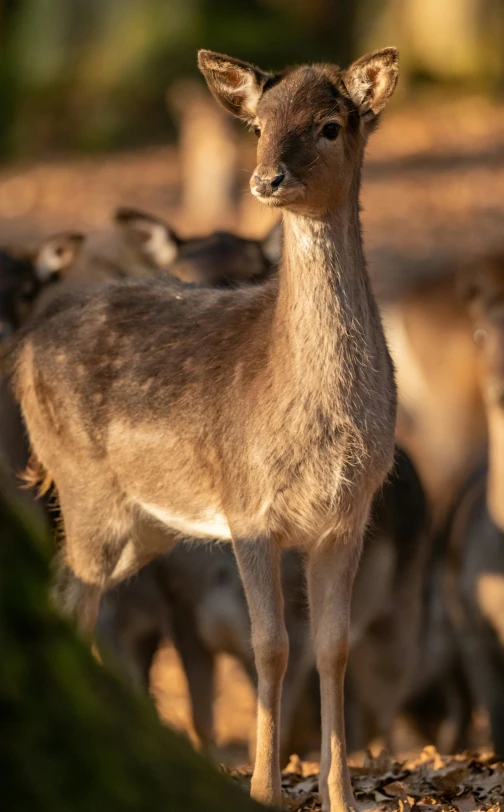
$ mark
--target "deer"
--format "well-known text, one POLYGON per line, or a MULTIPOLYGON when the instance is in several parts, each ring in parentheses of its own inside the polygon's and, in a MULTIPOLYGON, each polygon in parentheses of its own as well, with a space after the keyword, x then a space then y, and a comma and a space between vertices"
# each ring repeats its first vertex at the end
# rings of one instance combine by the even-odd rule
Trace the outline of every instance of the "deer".
POLYGON ((299 66, 275 75, 240 60, 202 49, 198 64, 214 97, 233 114, 249 122, 258 137, 257 164, 251 179, 251 191, 261 203, 282 210, 284 249, 278 277, 262 285, 231 290, 175 289, 160 279, 104 286, 100 296, 81 294, 57 300, 20 337, 11 357, 14 391, 21 406, 32 449, 32 465, 44 483, 55 482, 65 531, 57 596, 66 612, 76 615, 81 633, 91 637, 102 594, 168 547, 167 528, 184 535, 232 541, 247 599, 258 684, 257 751, 251 785, 252 798, 272 806, 280 806, 279 727, 280 700, 288 656, 279 560, 283 547, 297 547, 306 554, 306 576, 314 653, 320 680, 322 732, 320 788, 324 812, 340 812, 354 806, 345 749, 343 693, 352 587, 373 496, 393 465, 396 394, 393 367, 364 260, 359 215, 360 173, 366 141, 395 88, 398 76, 398 50, 389 47, 362 57, 344 71, 334 65, 299 66))
POLYGON ((207 235, 183 238, 164 220, 149 213, 128 207, 119 207, 114 214, 114 223, 119 229, 125 242, 130 248, 136 262, 142 264, 152 272, 168 273, 185 283, 219 287, 235 287, 242 284, 261 283, 276 271, 281 255, 281 224, 275 225, 263 239, 247 239, 227 231, 214 231, 207 235))
POLYGON ((460 489, 451 514, 446 534, 447 563, 446 588, 448 609, 457 635, 474 701, 488 711, 494 749, 500 756, 504 755, 504 703, 503 699, 504 673, 504 427, 504 276, 502 256, 487 257, 463 271, 459 279, 459 293, 467 308, 477 355, 479 385, 486 412, 488 432, 488 458, 475 466, 460 489))
MULTIPOLYGON (((0 248, 0 345, 4 345, 13 339, 14 335, 29 319, 47 290, 56 289, 80 255, 85 237, 79 232, 62 232, 43 239, 34 249, 6 245, 0 248)), ((0 442, 1 454, 5 459, 7 469, 22 471, 27 461, 26 440, 17 405, 6 382, 2 379, 0 383, 0 414, 1 436, 0 442)))
POLYGON ((417 468, 428 496, 436 531, 443 532, 451 505, 469 472, 476 465, 487 442, 485 413, 478 378, 478 359, 472 336, 469 314, 458 293, 459 272, 453 267, 437 278, 421 280, 397 300, 380 299, 387 338, 394 362, 399 395, 399 404, 396 434, 397 440, 410 454, 417 468))
POLYGON ((77 232, 63 232, 46 238, 34 249, 25 249, 15 246, 0 247, 0 342, 5 341, 28 320, 31 314, 37 299, 45 288, 62 278, 77 259, 82 249, 84 235, 77 232))
MULTIPOLYGON (((35 312, 42 311, 50 301, 66 292, 95 287, 107 281, 159 273, 168 274, 188 283, 229 286, 262 281, 274 273, 281 254, 281 232, 277 226, 261 240, 247 239, 226 231, 211 233, 202 237, 182 238, 163 220, 150 214, 123 206, 114 213, 113 220, 120 232, 120 240, 111 239, 111 234, 86 235, 75 231, 62 232, 45 238, 32 249, 18 245, 0 248, 0 344, 10 338, 35 312), (167 253, 171 251, 171 261, 166 263, 167 253)), ((18 408, 5 381, 0 381, 0 413, 2 429, 0 443, 9 471, 21 472, 27 463, 27 444, 18 408)), ((52 524, 58 515, 53 506, 49 516, 52 524)))
MULTIPOLYGON (((149 691, 151 670, 154 659, 162 643, 171 641, 179 655, 188 686, 193 728, 200 748, 212 755, 215 748, 214 713, 216 657, 223 653, 230 655, 240 663, 254 690, 258 687, 250 638, 250 622, 244 593, 233 552, 229 544, 201 545, 193 540, 191 544, 179 544, 169 553, 158 558, 142 569, 137 576, 107 592, 102 599, 96 630, 96 637, 100 655, 123 673, 134 689, 143 693, 149 691)), ((303 703, 307 702, 307 685, 313 662, 309 638, 301 559, 296 550, 285 550, 282 559, 282 586, 285 599, 285 618, 290 650, 283 695, 280 746, 282 764, 286 764, 294 747, 307 745, 300 737, 295 738, 294 722, 303 703)), ((248 752, 253 756, 255 742, 251 736, 248 752)))

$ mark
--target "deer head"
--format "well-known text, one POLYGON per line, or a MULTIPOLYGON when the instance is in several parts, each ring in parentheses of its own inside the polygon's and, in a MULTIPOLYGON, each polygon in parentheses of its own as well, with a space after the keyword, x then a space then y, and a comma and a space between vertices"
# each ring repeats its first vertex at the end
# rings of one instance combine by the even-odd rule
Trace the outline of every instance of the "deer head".
POLYGON ((129 208, 121 207, 116 212, 114 218, 126 241, 133 249, 141 261, 158 272, 168 272, 183 282, 221 287, 232 287, 243 283, 261 281, 269 277, 281 258, 281 225, 276 225, 263 240, 246 239, 229 232, 217 231, 202 237, 183 238, 165 221, 148 213, 129 208))
POLYGON ((461 273, 460 281, 460 293, 467 304, 473 327, 473 337, 478 350, 478 356, 483 396, 488 405, 494 405, 504 409, 504 257, 494 256, 461 273))
POLYGON ((317 217, 337 206, 346 198, 353 180, 360 169, 363 151, 368 135, 395 88, 398 76, 398 51, 394 48, 387 48, 362 57, 344 71, 335 65, 325 64, 293 68, 282 74, 267 73, 248 63, 206 50, 199 51, 199 66, 213 95, 230 112, 248 123, 258 137, 257 164, 250 182, 252 192, 257 199, 272 207, 281 207, 317 217))
POLYGON ((36 299, 44 287, 59 279, 75 261, 80 252, 84 238, 80 233, 61 233, 44 240, 34 252, 22 251, 6 248, 0 250, 0 342, 6 338, 23 324, 30 315, 36 299))

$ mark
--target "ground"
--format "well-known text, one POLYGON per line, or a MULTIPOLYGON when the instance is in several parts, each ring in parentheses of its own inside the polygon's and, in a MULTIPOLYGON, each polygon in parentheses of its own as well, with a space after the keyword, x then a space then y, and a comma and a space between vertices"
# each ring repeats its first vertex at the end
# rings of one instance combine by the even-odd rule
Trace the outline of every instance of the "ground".
MULTIPOLYGON (((441 757, 431 745, 422 749, 404 725, 399 724, 397 733, 402 752, 397 762, 377 747, 372 748, 374 753, 355 753, 350 757, 352 780, 359 812, 376 810, 414 812, 443 810, 447 812, 472 812, 476 810, 499 810, 504 802, 504 764, 497 761, 487 749, 450 757, 441 757)), ((231 657, 223 656, 218 660, 216 714, 217 760, 221 762, 223 770, 248 791, 252 767, 248 764, 247 737, 254 723, 254 695, 240 666, 231 657)), ((194 736, 191 726, 188 694, 183 673, 173 646, 167 645, 159 653, 153 672, 153 690, 162 719, 194 736)), ((283 773, 284 811, 310 812, 320 809, 318 791, 318 762, 301 760, 294 754, 283 773)), ((475 743, 481 744, 487 739, 485 719, 477 719, 475 743)))

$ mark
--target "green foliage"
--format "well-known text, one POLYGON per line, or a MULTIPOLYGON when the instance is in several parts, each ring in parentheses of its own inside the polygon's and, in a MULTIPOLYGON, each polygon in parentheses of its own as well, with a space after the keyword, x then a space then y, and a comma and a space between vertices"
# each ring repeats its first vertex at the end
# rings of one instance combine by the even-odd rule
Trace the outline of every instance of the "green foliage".
POLYGON ((166 87, 177 77, 196 75, 196 49, 203 47, 223 51, 274 69, 302 61, 334 61, 344 64, 367 50, 392 44, 400 46, 403 84, 415 82, 427 74, 433 82, 468 82, 479 88, 494 89, 502 85, 504 66, 501 43, 504 32, 504 7, 500 0, 368 0, 6 0, 0 1, 0 50, 3 65, 0 74, 0 155, 41 154, 58 150, 101 150, 162 140, 175 133, 164 103, 166 87))
POLYGON ((0 781, 3 809, 18 812, 144 812, 148 810, 168 810, 172 812, 225 812, 236 809, 253 812, 262 809, 194 751, 187 740, 160 724, 150 703, 133 696, 126 686, 100 666, 70 628, 54 611, 48 599, 48 544, 36 527, 31 527, 0 492, 0 730, 0 781))

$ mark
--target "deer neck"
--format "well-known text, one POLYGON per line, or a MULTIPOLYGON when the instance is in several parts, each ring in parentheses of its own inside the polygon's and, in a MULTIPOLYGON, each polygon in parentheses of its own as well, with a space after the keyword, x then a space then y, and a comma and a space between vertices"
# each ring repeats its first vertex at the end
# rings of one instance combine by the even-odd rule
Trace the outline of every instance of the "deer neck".
POLYGON ((492 404, 487 410, 487 416, 489 436, 489 463, 487 493, 487 503, 489 512, 493 520, 500 530, 504 532, 504 415, 500 407, 492 404))
POLYGON ((309 217, 289 212, 284 213, 284 250, 275 323, 276 332, 274 344, 281 355, 280 364, 288 364, 290 380, 295 380, 304 388, 316 393, 318 387, 333 388, 334 379, 342 374, 344 365, 361 362, 367 347, 381 347, 384 342, 377 310, 371 291, 364 260, 359 217, 358 192, 359 184, 357 179, 351 194, 344 204, 322 217, 309 217))

